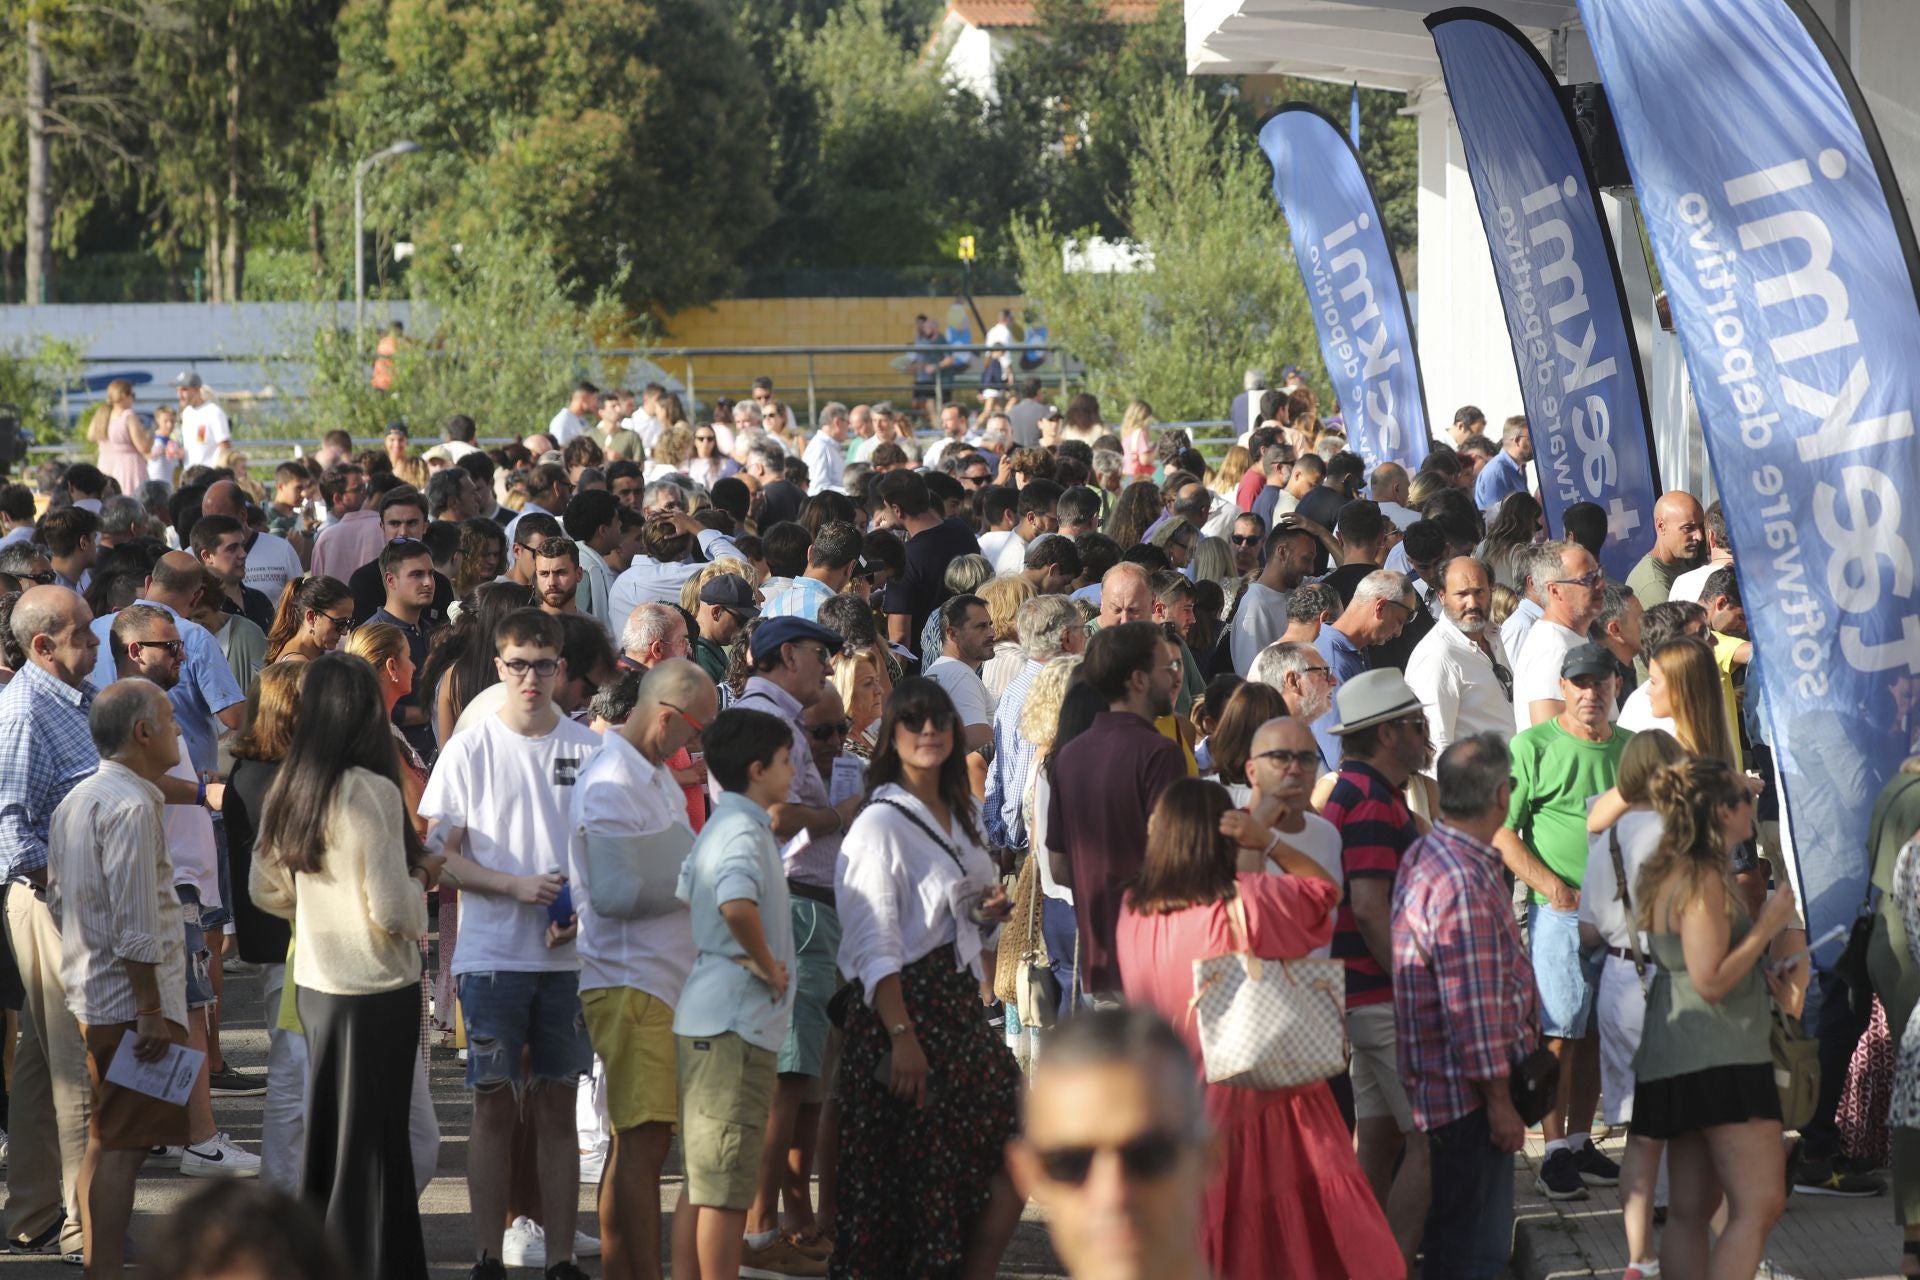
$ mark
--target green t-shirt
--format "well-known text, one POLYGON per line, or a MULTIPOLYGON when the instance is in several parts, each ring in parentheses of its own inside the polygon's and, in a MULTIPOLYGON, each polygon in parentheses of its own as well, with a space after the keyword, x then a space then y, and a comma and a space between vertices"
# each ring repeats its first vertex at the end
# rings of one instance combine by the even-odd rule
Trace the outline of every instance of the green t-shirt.
MULTIPOLYGON (((1588 850, 1586 823, 1589 801, 1614 785, 1621 755, 1632 734, 1615 726, 1606 742, 1587 742, 1567 733, 1554 718, 1519 733, 1511 742, 1513 790, 1506 824, 1556 876, 1577 889, 1583 882, 1588 850)), ((1544 896, 1534 891, 1532 901, 1545 902, 1544 896)))

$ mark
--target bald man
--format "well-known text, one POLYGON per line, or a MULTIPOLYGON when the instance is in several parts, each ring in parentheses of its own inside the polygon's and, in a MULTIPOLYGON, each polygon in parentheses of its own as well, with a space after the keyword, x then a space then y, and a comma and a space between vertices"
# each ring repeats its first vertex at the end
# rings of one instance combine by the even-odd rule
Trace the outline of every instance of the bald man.
MULTIPOLYGON (((1270 833, 1259 843, 1265 848, 1276 839, 1319 864, 1336 883, 1344 883, 1341 831, 1310 809, 1311 794, 1321 762, 1319 748, 1307 722, 1284 715, 1267 721, 1256 731, 1245 767, 1245 779, 1252 789, 1244 807, 1223 817, 1222 831, 1236 838, 1264 828, 1270 833)), ((1329 957, 1331 942, 1309 953, 1316 958, 1329 957)), ((1272 849, 1265 869, 1272 874, 1283 874, 1271 859, 1272 849)))
POLYGON ((302 547, 297 547, 285 539, 267 532, 254 530, 249 521, 247 495, 233 481, 220 481, 209 487, 202 500, 202 515, 224 515, 238 520, 248 536, 244 586, 260 592, 276 605, 286 583, 301 576, 305 571, 304 556, 311 550, 311 538, 301 535, 302 547))
POLYGON ((1626 582, 1645 609, 1668 600, 1674 581, 1682 574, 1699 565, 1706 555, 1706 521, 1702 507, 1691 494, 1677 490, 1666 493, 1657 501, 1654 511, 1655 544, 1629 574, 1626 582))
POLYGON ((1421 516, 1406 506, 1410 492, 1410 479, 1405 468, 1398 463, 1385 462, 1375 468, 1369 476, 1369 489, 1372 500, 1380 507, 1381 513, 1388 521, 1403 532, 1421 516))
MULTIPOLYGON (((1143 566, 1128 561, 1116 565, 1103 576, 1101 584, 1101 603, 1097 626, 1104 629, 1132 622, 1152 622, 1154 613, 1155 597, 1150 574, 1143 566)), ((1197 772, 1197 764, 1192 763, 1191 746, 1184 733, 1185 718, 1191 710, 1195 685, 1205 688, 1195 659, 1183 640, 1175 638, 1171 641, 1177 645, 1181 667, 1175 682, 1175 706, 1172 714, 1155 719, 1155 727, 1179 744, 1188 755, 1190 771, 1197 772)))
POLYGON ((607 1275, 658 1276, 661 1239, 659 1181, 677 1117, 676 1076, 660 1067, 674 1051, 672 1018, 694 954, 688 908, 673 897, 677 868, 694 842, 683 795, 666 762, 686 748, 719 711, 716 685, 698 666, 684 658, 668 658, 652 666, 642 680, 635 708, 623 725, 607 730, 600 748, 581 770, 573 796, 571 862, 573 900, 579 920, 580 998, 589 1031, 606 1067, 606 1107, 613 1141, 598 1195, 607 1275))

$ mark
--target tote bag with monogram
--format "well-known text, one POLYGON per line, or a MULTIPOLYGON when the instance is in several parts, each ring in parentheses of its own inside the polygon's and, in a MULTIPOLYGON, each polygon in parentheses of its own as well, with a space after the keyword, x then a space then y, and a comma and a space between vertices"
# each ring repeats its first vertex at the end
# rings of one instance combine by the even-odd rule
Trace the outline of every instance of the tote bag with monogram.
POLYGON ((1227 904, 1237 950, 1194 961, 1194 993, 1189 1013, 1197 1018, 1205 1078, 1210 1083, 1264 1089, 1292 1087, 1336 1076, 1347 1069, 1349 1052, 1345 1021, 1345 965, 1335 959, 1264 959, 1251 953, 1244 902, 1237 896, 1227 904))

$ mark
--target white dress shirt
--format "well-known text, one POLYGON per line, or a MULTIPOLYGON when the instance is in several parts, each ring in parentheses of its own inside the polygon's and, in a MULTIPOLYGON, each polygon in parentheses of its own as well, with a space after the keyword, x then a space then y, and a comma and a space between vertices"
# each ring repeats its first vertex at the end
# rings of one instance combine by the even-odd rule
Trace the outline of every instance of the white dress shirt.
POLYGON ((1568 652, 1587 642, 1585 636, 1543 617, 1528 632, 1524 646, 1515 659, 1513 697, 1515 732, 1523 731, 1532 726, 1530 702, 1561 700, 1561 666, 1568 652))
POLYGON ((802 457, 809 474, 809 494, 818 494, 829 488, 838 488, 842 483, 845 466, 845 447, 823 431, 817 431, 809 442, 802 457))
POLYGON ((1504 742, 1516 731, 1514 706, 1495 670, 1495 664, 1512 672, 1497 634, 1484 632, 1492 650, 1491 654, 1464 633, 1441 611, 1437 611, 1434 626, 1412 651, 1404 677, 1423 705, 1435 758, 1453 741, 1486 731, 1497 732, 1504 742))
POLYGON ((837 865, 836 900, 843 931, 838 961, 840 970, 860 981, 870 1000, 878 982, 951 942, 960 966, 982 977, 983 929, 967 914, 998 879, 985 850, 968 839, 958 822, 936 839, 893 805, 904 807, 935 833, 941 833, 940 823, 922 803, 899 785, 883 784, 847 831, 837 865))

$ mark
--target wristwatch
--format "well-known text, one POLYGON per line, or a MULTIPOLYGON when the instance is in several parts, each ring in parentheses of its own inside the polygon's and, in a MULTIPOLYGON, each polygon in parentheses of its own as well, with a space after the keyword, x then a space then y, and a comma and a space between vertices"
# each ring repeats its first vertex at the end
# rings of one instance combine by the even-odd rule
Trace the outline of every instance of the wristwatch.
POLYGON ((888 1026, 887 1030, 890 1037, 896 1039, 910 1032, 913 1028, 911 1022, 902 1022, 888 1026))

